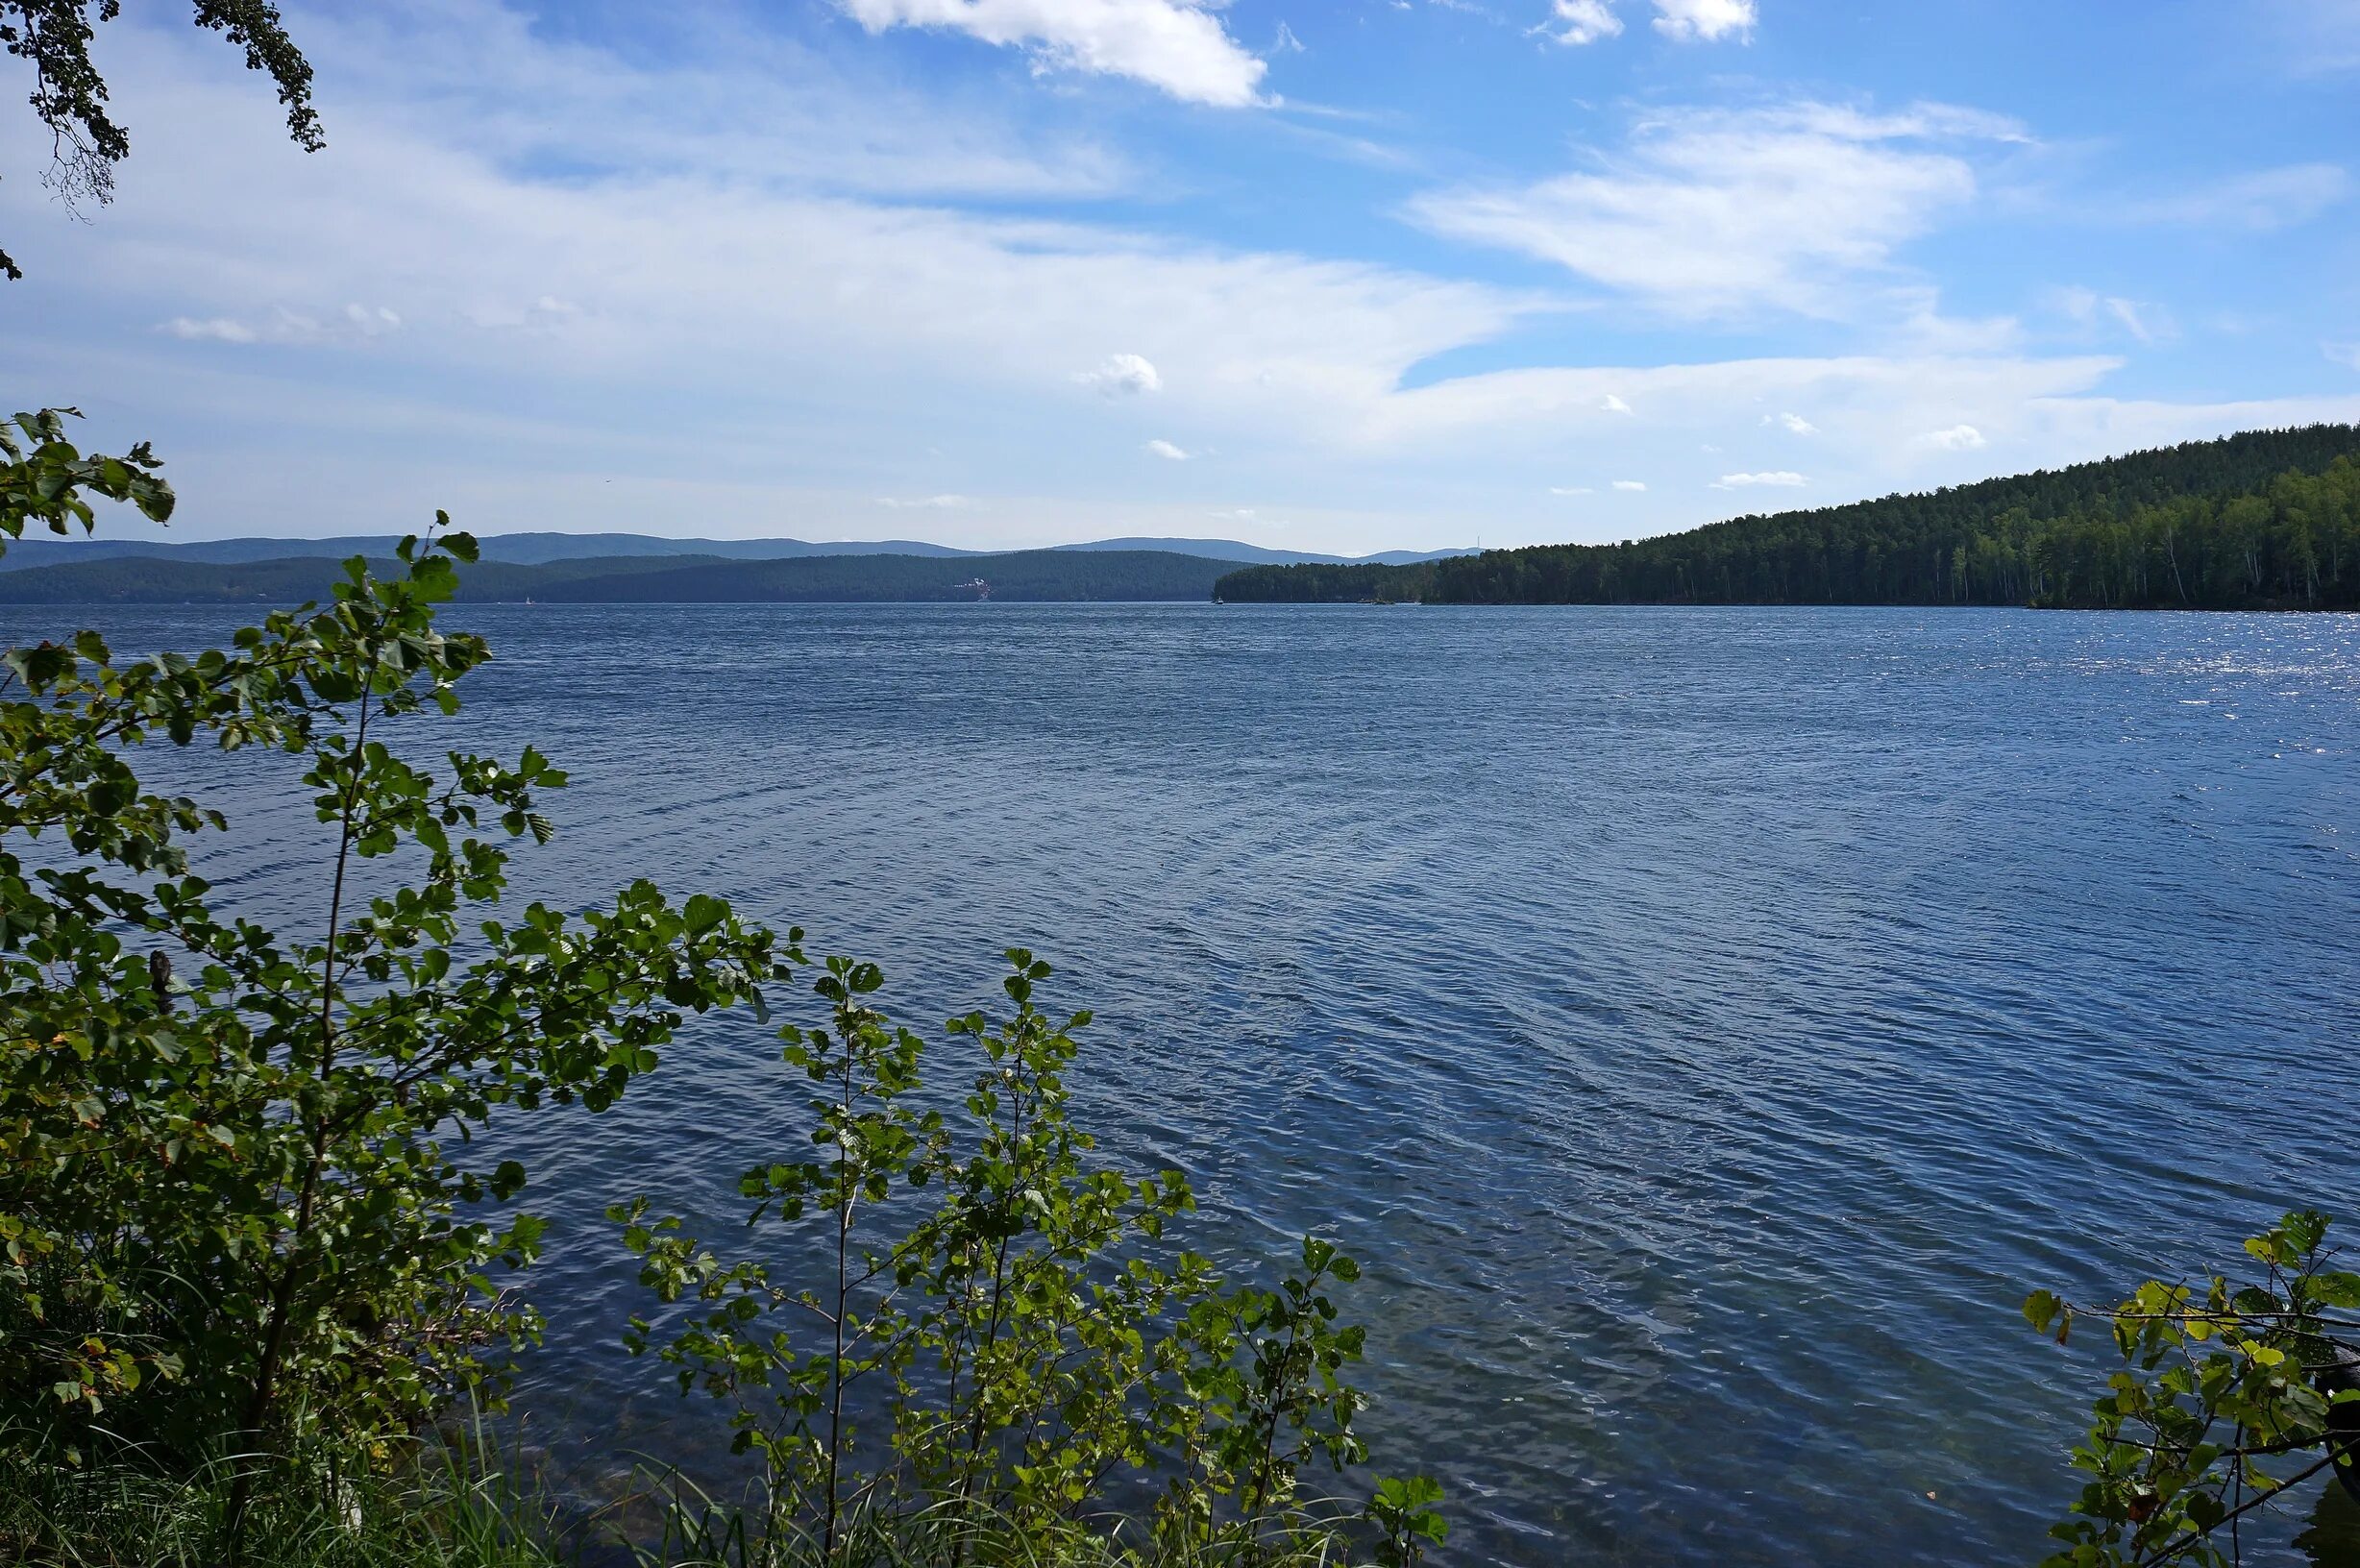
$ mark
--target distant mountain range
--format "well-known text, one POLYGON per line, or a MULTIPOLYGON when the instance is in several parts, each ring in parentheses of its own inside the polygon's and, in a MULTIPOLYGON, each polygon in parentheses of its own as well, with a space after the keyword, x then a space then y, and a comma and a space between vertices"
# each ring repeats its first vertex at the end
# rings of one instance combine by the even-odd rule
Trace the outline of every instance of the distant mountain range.
MULTIPOLYGON (((876 555, 972 559, 1045 551, 977 551, 906 540, 813 542, 787 538, 730 540, 664 537, 639 534, 530 531, 479 536, 482 561, 523 565, 630 558, 768 560, 876 555)), ((236 564, 308 558, 390 557, 397 540, 393 535, 296 539, 249 537, 217 540, 29 538, 10 545, 0 560, 0 574, 128 557, 187 562, 236 564)), ((1060 551, 1162 552, 1239 564, 1413 564, 1474 551, 1388 551, 1360 558, 1268 549, 1233 540, 1129 537, 1053 547, 1060 551)))
MULTIPOLYGON (((710 603, 1009 600, 1021 601, 1103 601, 1206 600, 1217 578, 1240 566, 1236 561, 1159 551, 1028 551, 996 555, 837 554, 761 559, 662 555, 616 556, 527 563, 493 559, 461 568, 456 597, 461 602, 616 603, 710 603)), ((184 556, 107 555, 0 574, 0 604, 162 603, 289 604, 324 599, 342 571, 337 558, 323 554, 243 561, 209 561, 184 556)), ((372 555, 381 573, 393 568, 383 555, 372 555)))
POLYGON ((1055 547, 1063 551, 1147 551, 1191 555, 1248 564, 1357 564, 1408 565, 1479 553, 1475 549, 1465 548, 1422 552, 1400 551, 1383 551, 1361 557, 1346 557, 1268 549, 1235 541, 1136 536, 1055 547))

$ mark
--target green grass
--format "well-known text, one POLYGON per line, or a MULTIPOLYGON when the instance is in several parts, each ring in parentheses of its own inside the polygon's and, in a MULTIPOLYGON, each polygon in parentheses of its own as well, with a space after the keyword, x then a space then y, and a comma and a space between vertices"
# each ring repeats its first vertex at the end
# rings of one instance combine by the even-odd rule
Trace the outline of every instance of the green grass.
MULTIPOLYGON (((239 1559, 255 1568, 551 1568, 565 1560, 553 1547, 549 1512, 499 1472, 473 1472, 456 1458, 439 1450, 407 1476, 339 1482, 323 1476, 280 1481, 258 1487, 242 1531, 239 1559)), ((76 1568, 214 1568, 229 1558, 229 1516, 234 1467, 225 1462, 191 1477, 165 1477, 127 1464, 25 1466, 0 1493, 0 1562, 76 1568)))
POLYGON ((1113 1518, 1073 1525, 1053 1534, 1026 1533, 989 1514, 945 1507, 887 1514, 860 1511, 848 1520, 832 1553, 809 1532, 789 1530, 764 1547, 750 1536, 745 1516, 712 1505, 701 1494, 687 1488, 670 1494, 661 1542, 636 1552, 641 1568, 1349 1568, 1341 1536, 1318 1527, 1270 1531, 1252 1543, 1232 1538, 1178 1548, 1158 1547, 1135 1522, 1113 1518))
MULTIPOLYGON (((1346 1568, 1348 1557, 1336 1534, 1316 1528, 1176 1550, 1158 1550, 1134 1524, 1110 1520, 1044 1536, 1015 1531, 994 1518, 946 1510, 853 1515, 831 1554, 808 1534, 787 1530, 766 1542, 758 1521, 676 1480, 651 1482, 597 1517, 566 1519, 537 1482, 477 1440, 429 1447, 404 1474, 339 1482, 323 1475, 276 1481, 258 1486, 241 1536, 241 1568, 574 1568, 635 1563, 640 1568, 1346 1568), (626 1517, 642 1522, 630 1540, 616 1522, 626 1517)), ((224 1462, 191 1476, 169 1477, 119 1463, 25 1465, 0 1490, 0 1562, 52 1568, 215 1568, 231 1559, 229 1518, 235 1465, 224 1462)))

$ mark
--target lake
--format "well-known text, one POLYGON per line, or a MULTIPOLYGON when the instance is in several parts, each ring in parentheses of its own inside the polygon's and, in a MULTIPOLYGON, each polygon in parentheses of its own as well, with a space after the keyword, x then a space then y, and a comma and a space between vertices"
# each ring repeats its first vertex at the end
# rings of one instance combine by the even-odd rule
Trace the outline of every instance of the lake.
MULTIPOLYGON (((1383 1469, 1435 1471, 1451 1490, 1452 1562, 1958 1564, 2029 1560, 2076 1487, 2063 1454, 2097 1385, 2094 1348, 2049 1346, 2017 1314, 2035 1285, 2101 1299, 2153 1271, 2213 1266, 2287 1206, 2360 1212, 2353 1002, 2360 986, 2360 617, 1773 609, 981 606, 466 607, 448 616, 494 643, 457 730, 507 752, 534 743, 576 775, 548 804, 561 836, 519 864, 520 890, 579 900, 641 872, 809 930, 811 946, 882 961, 889 1007, 919 1025, 996 997, 997 950, 1021 943, 1060 967, 1051 1004, 1094 1007, 1080 1095, 1117 1158, 1192 1171, 1217 1248, 1241 1259, 1317 1228, 1367 1264, 1351 1307, 1371 1325, 1367 1431, 1383 1469)), ((714 1418, 615 1347, 637 1290, 598 1210, 638 1189, 707 1216, 729 1213, 737 1169, 785 1147, 799 1093, 750 1019, 701 1029, 614 1112, 555 1119, 525 1139, 556 1244, 533 1289, 553 1322, 521 1401, 552 1458, 589 1486, 636 1449, 709 1452, 714 1418)), ((242 761, 232 832, 205 860, 229 898, 284 917, 316 907, 321 876, 292 778, 242 761)), ((2355 1508, 2323 1494, 2293 1509, 2269 1545, 2281 1561, 2352 1561, 2355 1508)), ((229 611, 106 608, 82 613, 129 648, 196 645, 234 623, 229 611)))

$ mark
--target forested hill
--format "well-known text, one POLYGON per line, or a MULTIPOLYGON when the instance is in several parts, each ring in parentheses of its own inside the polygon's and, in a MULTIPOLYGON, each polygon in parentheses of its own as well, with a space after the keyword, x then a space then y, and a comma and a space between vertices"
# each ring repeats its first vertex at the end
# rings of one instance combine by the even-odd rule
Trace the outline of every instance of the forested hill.
POLYGON ((1719 523, 1683 533, 1620 544, 1541 546, 1398 568, 1361 566, 1259 567, 1223 576, 1215 591, 1223 600, 1321 602, 1407 598, 1441 602, 2008 604, 2098 608, 2360 608, 2360 427, 2323 425, 2254 432, 1925 493, 1719 523))
MULTIPOLYGON (((1043 550, 992 555, 934 556, 870 554, 750 560, 689 556, 567 560, 530 564, 483 560, 460 569, 457 597, 461 601, 627 602, 951 601, 988 598, 1030 601, 1203 600, 1230 561, 1163 551, 1043 550)), ((111 557, 0 573, 0 604, 95 602, 295 602, 325 598, 343 568, 324 555, 213 563, 184 558, 111 557)))

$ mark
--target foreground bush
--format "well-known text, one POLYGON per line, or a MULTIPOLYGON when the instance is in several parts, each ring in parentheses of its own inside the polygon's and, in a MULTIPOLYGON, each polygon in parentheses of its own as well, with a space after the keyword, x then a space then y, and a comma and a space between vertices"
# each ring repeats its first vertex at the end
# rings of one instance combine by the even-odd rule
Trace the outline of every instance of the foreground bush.
MULTIPOLYGON (((467 1164, 465 1141, 499 1111, 578 1100, 598 1110, 645 1071, 687 1014, 757 999, 794 952, 709 898, 676 906, 643 881, 578 920, 536 903, 506 922, 489 917, 504 883, 505 841, 549 836, 535 796, 565 779, 530 747, 513 764, 454 751, 437 772, 411 766, 386 744, 457 706, 455 685, 488 655, 480 639, 441 633, 432 616, 473 543, 454 535, 402 546, 403 576, 379 580, 354 562, 329 608, 275 615, 224 650, 123 663, 93 632, 10 652, 0 713, 0 1410, 14 1437, 75 1458, 112 1440, 188 1465, 230 1453, 322 1451, 363 1465, 497 1368, 496 1348, 532 1335, 534 1314, 490 1290, 484 1269, 532 1257, 540 1223, 525 1213, 491 1224, 469 1210, 522 1187, 522 1167, 467 1164), (186 862, 185 839, 227 822, 199 801, 151 792, 132 768, 143 745, 200 741, 282 752, 316 801, 317 905, 309 933, 290 940, 218 907, 186 862)), ((78 462, 52 415, 22 418, 4 529, 17 534, 36 502, 68 500, 72 476, 135 497, 160 493, 139 463, 78 462)))
MULTIPOLYGON (((884 977, 874 966, 831 958, 816 988, 833 1010, 824 1028, 786 1027, 784 1060, 808 1083, 809 1140, 742 1177, 750 1226, 768 1225, 798 1268, 717 1257, 640 1201, 613 1212, 661 1300, 696 1304, 665 1335, 636 1321, 630 1342, 678 1366, 682 1389, 701 1388, 729 1403, 740 1447, 762 1460, 762 1501, 751 1550, 760 1560, 834 1556, 851 1519, 896 1539, 942 1532, 955 1563, 971 1531, 1007 1535, 1046 1553, 1082 1552, 1125 1536, 1159 1561, 1250 1560, 1346 1546, 1339 1528, 1355 1512, 1305 1494, 1306 1466, 1340 1473, 1366 1458, 1352 1422, 1365 1401, 1343 1375, 1362 1355, 1364 1330, 1341 1324, 1331 1291, 1358 1278, 1357 1263, 1318 1237, 1302 1237, 1299 1265, 1274 1288, 1226 1284, 1204 1256, 1166 1247, 1166 1233, 1195 1206, 1182 1172, 1139 1178, 1094 1162, 1094 1139, 1071 1121, 1066 1082, 1088 1014, 1053 1018, 1034 1003, 1050 967, 1019 948, 1003 985, 1014 1014, 996 1022, 976 1012, 947 1025, 978 1048, 980 1068, 953 1116, 914 1109, 926 1044, 872 1005, 884 977)), ((1364 1510, 1379 1559, 1404 1563, 1445 1535, 1430 1480, 1381 1481, 1364 1510)))
POLYGON ((2333 1268, 2324 1215, 2299 1211, 2244 1244, 2262 1273, 2244 1283, 2217 1274, 2196 1285, 2150 1280, 2115 1309, 2093 1315, 2047 1290, 2032 1294, 2024 1308, 2028 1322, 2064 1344, 2084 1315, 2104 1320, 2122 1363, 2095 1407, 2096 1421, 2073 1460, 2090 1478, 2068 1519, 2052 1532, 2066 1545, 2044 1568, 2101 1568, 2171 1562, 2229 1566, 2241 1556, 2243 1521, 2326 1471, 2360 1497, 2360 1273, 2333 1268))

